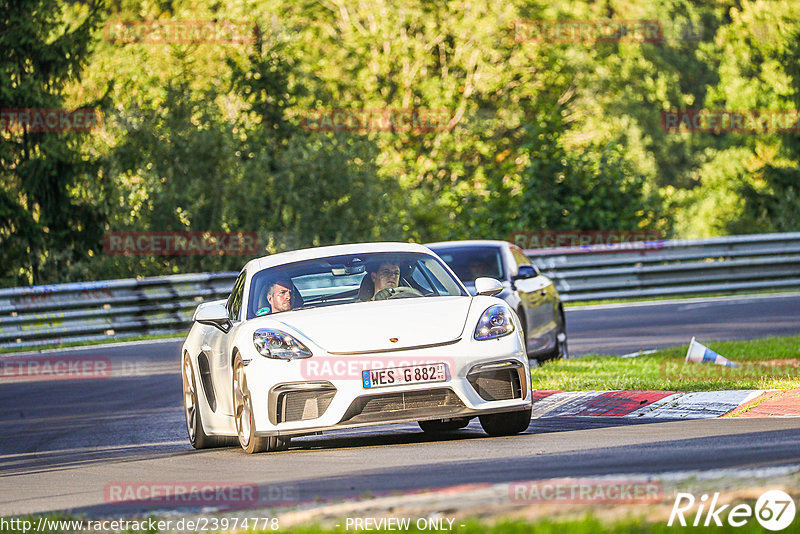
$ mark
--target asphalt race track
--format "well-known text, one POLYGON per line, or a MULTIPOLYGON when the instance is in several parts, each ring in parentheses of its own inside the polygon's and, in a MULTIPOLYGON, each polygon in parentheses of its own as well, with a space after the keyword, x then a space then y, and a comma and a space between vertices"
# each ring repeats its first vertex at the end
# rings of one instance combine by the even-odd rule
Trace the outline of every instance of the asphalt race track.
POLYGON ((641 303, 635 304, 567 307, 566 312, 570 355, 583 355, 591 353, 619 355, 683 344, 687 345, 694 335, 702 343, 721 340, 739 340, 773 336, 800 335, 800 294, 727 297, 641 303))
MULTIPOLYGON (((719 468, 738 468, 800 464, 800 418, 664 421, 614 417, 566 417, 534 420, 525 434, 506 438, 487 438, 476 421, 463 430, 438 439, 423 434, 416 425, 396 425, 293 439, 289 451, 251 456, 236 448, 195 451, 188 444, 182 410, 178 343, 174 341, 63 351, 60 356, 92 357, 109 362, 114 372, 106 378, 85 380, 46 380, 2 383, 0 393, 0 515, 68 510, 95 516, 115 516, 152 509, 149 505, 122 505, 108 501, 108 484, 201 481, 257 485, 260 505, 379 494, 460 484, 608 474, 660 473, 719 468)), ((570 309, 567 315, 572 353, 604 352, 617 354, 685 342, 694 335, 702 340, 731 339, 800 333, 800 295, 603 308, 570 309)))

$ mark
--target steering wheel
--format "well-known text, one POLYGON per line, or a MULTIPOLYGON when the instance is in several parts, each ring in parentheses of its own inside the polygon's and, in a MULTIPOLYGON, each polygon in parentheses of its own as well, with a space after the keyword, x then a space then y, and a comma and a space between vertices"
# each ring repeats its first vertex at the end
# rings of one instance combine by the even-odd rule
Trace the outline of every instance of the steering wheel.
POLYGON ((395 288, 385 288, 376 293, 373 300, 377 301, 379 300, 396 299, 423 296, 421 292, 411 287, 400 286, 395 288))

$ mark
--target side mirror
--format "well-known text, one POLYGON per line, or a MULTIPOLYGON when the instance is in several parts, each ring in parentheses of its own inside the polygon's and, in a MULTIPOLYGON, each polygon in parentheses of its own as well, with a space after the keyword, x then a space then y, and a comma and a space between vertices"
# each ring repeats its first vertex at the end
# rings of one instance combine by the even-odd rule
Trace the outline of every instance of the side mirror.
POLYGON ((517 274, 512 277, 512 280, 517 281, 515 280, 533 278, 540 274, 537 268, 533 265, 520 265, 517 274))
POLYGON ((494 296, 502 292, 503 286, 501 282, 493 278, 485 277, 480 277, 475 280, 475 289, 478 295, 494 296))
POLYGON ((201 305, 195 313, 194 320, 198 323, 215 327, 226 333, 231 330, 232 324, 229 318, 227 309, 222 304, 210 304, 203 306, 201 305))

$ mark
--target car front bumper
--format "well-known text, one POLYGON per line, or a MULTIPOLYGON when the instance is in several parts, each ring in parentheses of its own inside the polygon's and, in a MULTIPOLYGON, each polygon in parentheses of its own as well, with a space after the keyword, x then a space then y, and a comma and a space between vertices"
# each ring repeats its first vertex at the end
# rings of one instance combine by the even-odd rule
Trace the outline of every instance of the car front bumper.
POLYGON ((330 430, 438 419, 473 417, 486 414, 523 410, 531 406, 530 375, 527 358, 521 347, 521 337, 514 335, 499 339, 477 342, 470 339, 423 349, 376 353, 338 355, 326 354, 301 360, 279 361, 253 356, 245 369, 255 417, 256 436, 287 436, 309 434, 330 430), (448 376, 444 381, 365 388, 361 373, 363 369, 389 368, 432 363, 446 363, 448 376))

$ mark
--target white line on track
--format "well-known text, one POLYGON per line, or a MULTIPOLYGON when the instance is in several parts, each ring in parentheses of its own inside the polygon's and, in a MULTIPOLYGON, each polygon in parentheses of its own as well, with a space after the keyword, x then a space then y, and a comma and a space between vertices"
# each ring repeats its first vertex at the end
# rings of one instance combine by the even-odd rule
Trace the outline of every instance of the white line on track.
POLYGON ((65 352, 83 351, 99 349, 105 349, 117 347, 124 347, 142 345, 147 345, 165 343, 171 343, 185 340, 185 337, 174 337, 174 338, 143 340, 132 341, 100 344, 49 349, 37 350, 22 352, 0 353, 0 357, 7 357, 37 355, 58 352, 58 353, 65 352))
POLYGON ((603 304, 580 306, 568 306, 564 308, 566 312, 598 310, 645 306, 655 306, 667 304, 684 304, 686 305, 700 303, 732 303, 736 301, 744 301, 774 298, 783 298, 796 297, 800 296, 800 292, 792 292, 790 293, 781 293, 758 295, 740 295, 713 297, 676 299, 617 303, 603 304))

